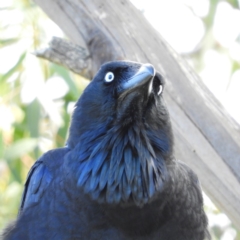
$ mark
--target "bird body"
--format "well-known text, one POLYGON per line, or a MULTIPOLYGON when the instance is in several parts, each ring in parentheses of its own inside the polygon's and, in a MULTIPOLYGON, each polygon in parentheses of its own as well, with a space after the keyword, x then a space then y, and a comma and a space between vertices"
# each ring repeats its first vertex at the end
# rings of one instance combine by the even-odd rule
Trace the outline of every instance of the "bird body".
POLYGON ((183 163, 176 160, 173 155, 173 138, 169 116, 163 102, 162 93, 164 86, 164 81, 159 73, 149 64, 142 64, 126 61, 117 61, 103 65, 93 80, 86 89, 77 103, 74 112, 66 147, 49 151, 36 161, 29 173, 25 186, 19 215, 16 221, 6 229, 3 235, 4 240, 26 239, 67 239, 108 239, 125 240, 136 239, 143 240, 147 239, 170 240, 202 240, 208 237, 206 216, 203 210, 203 201, 200 187, 197 177, 192 170, 183 163))

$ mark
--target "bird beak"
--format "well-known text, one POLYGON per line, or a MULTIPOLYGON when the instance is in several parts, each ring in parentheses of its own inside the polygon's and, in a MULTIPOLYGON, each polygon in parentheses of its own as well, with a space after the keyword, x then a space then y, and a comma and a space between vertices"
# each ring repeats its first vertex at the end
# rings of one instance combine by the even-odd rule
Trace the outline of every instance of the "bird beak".
POLYGON ((125 91, 136 88, 137 87, 144 86, 144 88, 148 87, 148 93, 149 95, 152 89, 152 81, 155 75, 155 71, 154 67, 150 64, 143 64, 137 72, 130 78, 121 84, 122 90, 125 91))

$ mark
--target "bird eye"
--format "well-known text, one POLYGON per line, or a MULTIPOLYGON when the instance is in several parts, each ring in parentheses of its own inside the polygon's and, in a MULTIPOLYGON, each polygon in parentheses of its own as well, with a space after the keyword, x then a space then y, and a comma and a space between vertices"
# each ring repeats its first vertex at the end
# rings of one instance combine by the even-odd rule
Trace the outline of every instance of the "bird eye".
POLYGON ((105 76, 105 78, 104 78, 106 82, 110 82, 114 80, 114 74, 112 72, 108 72, 105 76))
POLYGON ((158 96, 161 94, 163 88, 161 84, 159 87, 158 94, 157 92, 158 96))

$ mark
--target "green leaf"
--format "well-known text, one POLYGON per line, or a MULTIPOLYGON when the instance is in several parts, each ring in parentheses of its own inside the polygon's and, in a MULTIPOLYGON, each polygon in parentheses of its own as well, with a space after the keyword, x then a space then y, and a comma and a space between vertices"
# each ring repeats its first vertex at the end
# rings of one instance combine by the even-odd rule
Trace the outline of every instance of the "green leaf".
POLYGON ((65 81, 69 87, 70 93, 75 97, 73 98, 78 99, 79 95, 78 89, 75 83, 72 79, 69 74, 69 71, 64 68, 64 67, 54 64, 52 64, 52 71, 57 73, 61 76, 62 76, 65 81))
POLYGON ((26 52, 24 52, 20 57, 16 64, 5 74, 0 78, 0 81, 4 81, 10 77, 21 65, 26 56, 26 52))
POLYGON ((3 158, 4 146, 3 138, 2 133, 1 131, 0 134, 0 158, 3 158))
POLYGON ((3 47, 9 45, 18 41, 19 41, 19 38, 11 38, 7 39, 0 39, 0 46, 3 47))
POLYGON ((36 98, 35 100, 28 105, 27 104, 26 111, 26 121, 27 127, 30 132, 30 136, 33 138, 38 138, 39 136, 39 130, 40 112, 40 105, 38 100, 36 98))
MULTIPOLYGON (((26 125, 28 130, 29 130, 31 138, 38 138, 39 136, 39 130, 40 114, 41 109, 39 101, 36 99, 28 105, 26 109, 26 125)), ((34 156, 37 158, 39 154, 39 150, 37 146, 34 150, 34 156)))
POLYGON ((27 153, 33 151, 36 146, 37 146, 38 142, 38 140, 33 138, 29 138, 25 139, 19 140, 15 142, 7 148, 6 149, 5 154, 4 152, 4 157, 7 161, 11 161, 21 157, 22 156, 27 153))
POLYGON ((235 8, 239 9, 240 5, 238 0, 227 0, 228 4, 229 3, 235 8))
POLYGON ((22 173, 21 175, 23 165, 21 160, 19 159, 18 159, 14 161, 8 162, 8 166, 11 172, 11 182, 12 182, 16 181, 20 183, 22 182, 22 176, 21 178, 22 173))
POLYGON ((63 126, 58 130, 55 141, 57 145, 57 147, 63 147, 65 145, 68 131, 69 126, 70 118, 69 114, 66 112, 65 111, 63 117, 64 122, 63 126))

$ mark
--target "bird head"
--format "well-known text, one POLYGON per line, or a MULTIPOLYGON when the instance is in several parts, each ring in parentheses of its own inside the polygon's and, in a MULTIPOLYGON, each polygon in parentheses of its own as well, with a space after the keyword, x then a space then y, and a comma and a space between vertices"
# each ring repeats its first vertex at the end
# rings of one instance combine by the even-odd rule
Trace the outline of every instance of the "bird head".
POLYGON ((68 141, 68 146, 74 150, 72 156, 79 164, 77 176, 79 186, 83 188, 85 192, 90 194, 92 198, 102 202, 114 203, 129 202, 133 202, 139 206, 143 205, 153 198, 155 194, 163 189, 168 175, 166 166, 167 162, 171 160, 173 140, 171 126, 166 108, 162 97, 165 83, 163 77, 157 72, 151 64, 143 64, 127 61, 116 61, 114 62, 109 62, 101 66, 95 77, 85 90, 77 103, 73 114, 68 141))

